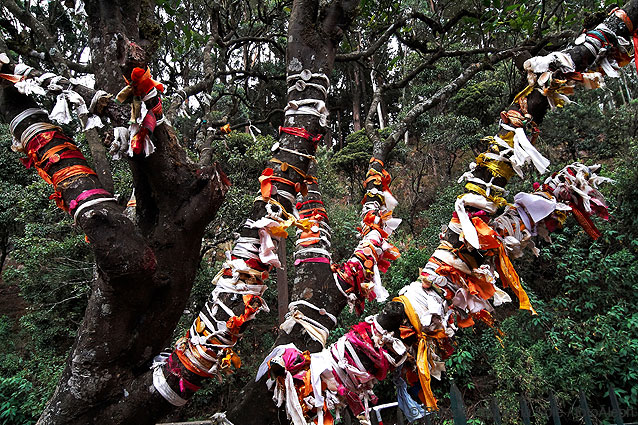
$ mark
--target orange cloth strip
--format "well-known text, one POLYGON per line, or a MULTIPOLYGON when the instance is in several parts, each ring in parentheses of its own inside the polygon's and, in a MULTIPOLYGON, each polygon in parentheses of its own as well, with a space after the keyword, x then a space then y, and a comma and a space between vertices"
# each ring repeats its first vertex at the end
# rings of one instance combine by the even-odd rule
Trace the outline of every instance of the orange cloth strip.
POLYGON ((150 92, 152 88, 156 88, 160 92, 164 93, 164 86, 160 83, 156 81, 151 78, 150 68, 144 69, 137 67, 131 72, 131 79, 130 81, 125 78, 128 84, 134 87, 134 94, 137 96, 144 96, 150 92))
POLYGON ((528 297, 520 282, 520 279, 507 254, 504 246, 498 237, 498 234, 481 219, 473 216, 472 221, 477 231, 481 248, 487 250, 496 250, 498 255, 498 261, 496 261, 496 267, 504 286, 509 286, 515 293, 519 300, 520 308, 528 310, 535 315, 537 314, 531 305, 528 297))
POLYGON ((428 362, 429 350, 427 342, 428 336, 423 333, 421 327, 421 323, 418 316, 409 300, 406 296, 402 295, 393 299, 393 301, 400 302, 404 305, 404 309, 407 316, 416 333, 418 340, 418 348, 416 361, 421 389, 420 397, 421 397, 428 410, 438 410, 437 401, 432 392, 430 383, 431 379, 428 362))
POLYGON ((96 175, 96 172, 89 167, 84 165, 73 165, 63 169, 56 172, 52 177, 52 183, 57 191, 57 186, 63 181, 75 176, 82 175, 96 175))

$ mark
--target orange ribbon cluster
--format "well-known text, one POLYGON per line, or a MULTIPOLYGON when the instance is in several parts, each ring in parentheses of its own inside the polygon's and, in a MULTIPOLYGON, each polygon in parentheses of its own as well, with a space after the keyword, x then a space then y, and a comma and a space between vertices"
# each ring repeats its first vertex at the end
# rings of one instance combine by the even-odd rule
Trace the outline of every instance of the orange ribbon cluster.
MULTIPOLYGON (((638 28, 634 28, 634 26, 631 20, 625 11, 617 7, 610 12, 610 14, 614 13, 613 14, 623 21, 628 31, 632 36, 634 51, 634 59, 638 57, 638 28)), ((637 73, 638 71, 638 62, 635 63, 637 73)))
POLYGON ((27 144, 27 160, 22 161, 28 167, 33 166, 44 181, 54 186, 55 192, 48 198, 55 201, 57 206, 67 212, 68 208, 64 203, 60 189, 60 184, 65 181, 73 177, 91 175, 96 175, 95 171, 86 165, 78 164, 68 166, 56 171, 51 177, 49 174, 50 167, 63 159, 69 159, 73 158, 86 161, 85 157, 79 151, 76 145, 70 142, 70 139, 57 129, 40 133, 33 137, 27 144), (64 142, 50 148, 38 159, 37 154, 40 150, 55 140, 64 140, 64 142))
MULTIPOLYGON (((520 279, 509 258, 507 255, 506 250, 497 233, 479 217, 473 217, 472 219, 478 234, 482 250, 489 250, 488 255, 494 255, 498 258, 495 264, 501 280, 505 286, 510 287, 518 298, 520 303, 520 308, 530 310, 532 314, 536 314, 530 303, 529 299, 525 291, 521 286, 520 279)), ((492 295, 494 294, 492 288, 492 295)))
MULTIPOLYGON (((265 304, 259 295, 242 295, 244 309, 242 313, 230 316, 226 321, 224 330, 221 335, 214 329, 209 329, 208 325, 220 322, 211 316, 214 311, 229 311, 215 306, 216 300, 209 301, 206 307, 201 310, 199 315, 184 338, 180 339, 176 345, 175 352, 185 368, 200 376, 213 377, 220 371, 231 374, 233 368, 241 368, 241 359, 232 349, 241 336, 246 323, 250 321, 265 304)), ((223 278, 232 280, 234 285, 241 284, 263 286, 272 267, 256 258, 243 258, 239 256, 231 255, 229 264, 220 273, 216 279, 223 278), (234 269, 233 262, 239 260, 243 261, 241 269, 234 269)), ((281 205, 270 199, 273 193, 272 181, 281 181, 291 186, 291 181, 273 175, 272 168, 267 168, 260 177, 262 200, 279 205, 283 209, 281 205)), ((272 227, 266 228, 272 236, 286 236, 285 228, 291 225, 283 223, 279 228, 272 227)))
POLYGON ((294 193, 300 193, 304 196, 306 196, 308 192, 307 185, 308 182, 315 182, 316 180, 313 176, 310 180, 299 182, 294 182, 286 178, 275 175, 273 168, 266 168, 262 173, 259 179, 261 186, 261 196, 266 201, 272 197, 273 191, 273 182, 279 182, 291 187, 294 191, 294 193))
POLYGON ((437 401, 431 389, 430 363, 431 357, 431 349, 430 345, 436 340, 440 340, 444 344, 449 344, 449 339, 444 330, 439 330, 431 332, 423 332, 418 314, 417 314, 408 297, 403 295, 393 299, 393 301, 403 303, 405 313, 408 318, 411 327, 403 326, 400 327, 400 335, 403 340, 416 335, 418 342, 416 361, 418 377, 421 388, 419 395, 420 399, 429 411, 438 410, 437 401))
POLYGON ((27 78, 26 77, 21 75, 8 74, 4 73, 0 73, 0 78, 4 79, 14 84, 23 80, 27 78))
MULTIPOLYGON (((232 368, 237 369, 241 367, 241 358, 229 347, 222 348, 218 351, 201 345, 194 345, 191 341, 190 332, 179 341, 176 347, 176 353, 184 367, 195 374, 205 377, 210 377, 214 376, 215 365, 219 365, 219 370, 225 373, 232 373, 232 368)), ((231 341, 231 345, 235 344, 240 337, 242 328, 247 321, 252 320, 263 304, 261 297, 254 295, 243 295, 244 312, 238 316, 231 316, 226 322, 228 337, 231 341)), ((208 330, 204 321, 198 315, 194 325, 198 334, 207 338, 207 342, 213 345, 225 345, 208 330)))
POLYGON ((579 224, 583 229, 593 240, 597 240, 601 235, 601 233, 595 225, 591 218, 589 214, 587 214, 581 206, 571 201, 570 205, 572 213, 579 224))
POLYGON ((243 300, 245 308, 243 313, 238 316, 233 316, 228 319, 226 323, 227 329, 230 334, 237 338, 240 336, 242 326, 249 320, 251 320, 263 305, 263 301, 260 296, 252 295, 244 295, 243 300))
POLYGON ((124 78, 128 86, 132 87, 132 92, 134 96, 142 97, 149 93, 154 88, 163 93, 164 91, 164 86, 151 78, 150 68, 144 69, 137 67, 132 70, 130 80, 125 77, 124 78))
POLYGON ((373 168, 370 168, 368 172, 367 176, 363 183, 364 188, 367 188, 368 183, 373 182, 374 185, 381 187, 385 191, 390 192, 389 186, 392 180, 390 175, 384 168, 380 172, 373 168))
MULTIPOLYGON (((141 115, 141 103, 144 97, 150 93, 153 89, 157 89, 160 93, 164 93, 164 86, 160 83, 152 79, 149 67, 145 69, 137 67, 132 70, 130 79, 124 78, 127 84, 116 96, 116 101, 120 103, 126 102, 132 99, 131 106, 131 114, 130 123, 137 123, 141 115)), ((130 142, 133 153, 136 155, 142 153, 150 142, 150 135, 154 130, 156 123, 156 119, 162 115, 162 106, 161 99, 158 97, 157 103, 147 113, 141 127, 132 137, 130 142)))

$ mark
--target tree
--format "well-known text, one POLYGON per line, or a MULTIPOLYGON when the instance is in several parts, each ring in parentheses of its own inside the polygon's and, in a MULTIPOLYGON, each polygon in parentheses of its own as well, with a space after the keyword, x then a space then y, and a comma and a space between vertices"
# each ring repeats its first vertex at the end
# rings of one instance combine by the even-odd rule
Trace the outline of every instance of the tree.
MULTIPOLYGON (((151 373, 145 367, 169 340, 184 307, 198 264, 201 240, 206 226, 218 209, 228 185, 218 164, 209 165, 202 153, 199 165, 191 162, 169 126, 159 124, 152 134, 156 150, 151 156, 135 155, 129 161, 135 184, 137 203, 137 224, 132 224, 110 200, 83 209, 77 220, 96 254, 97 276, 78 338, 56 393, 42 416, 41 423, 88 422, 110 420, 149 423, 171 407, 156 391, 148 391, 155 377, 167 383, 154 385, 180 394, 174 405, 189 397, 211 371, 185 365, 184 344, 151 373)), ((317 190, 308 172, 317 139, 325 126, 326 76, 330 76, 335 60, 368 58, 410 19, 422 22, 434 35, 448 32, 459 20, 472 14, 461 10, 443 23, 416 12, 382 29, 380 38, 366 50, 337 56, 337 45, 354 16, 356 2, 330 2, 295 1, 292 6, 288 31, 286 74, 297 73, 287 93, 288 106, 284 124, 308 131, 284 130, 271 172, 262 174, 261 200, 256 201, 250 215, 253 220, 269 215, 277 215, 277 206, 291 212, 293 200, 286 192, 304 192, 304 186, 317 190)), ((133 9, 123 2, 99 2, 86 10, 92 23, 91 46, 93 66, 104 86, 115 92, 120 71, 127 77, 152 61, 154 26, 148 3, 136 3, 133 9), (100 57, 115 46, 115 51, 100 57)), ((273 45, 271 53, 276 56, 283 51, 270 38, 252 33, 258 25, 249 24, 246 36, 237 33, 232 8, 239 7, 252 18, 250 3, 239 3, 228 10, 216 7, 205 9, 211 14, 210 35, 204 46, 204 72, 199 81, 190 86, 192 40, 199 39, 197 30, 186 25, 179 30, 186 33, 180 69, 165 72, 180 73, 184 83, 183 100, 229 76, 243 75, 265 80, 259 70, 251 69, 251 42, 258 41, 273 45), (242 71, 218 66, 232 58, 237 46, 242 50, 242 71), (215 67, 210 61, 215 44, 226 50, 215 67)), ((547 40, 521 49, 486 48, 472 53, 479 54, 494 52, 483 61, 468 65, 456 79, 410 109, 388 138, 380 139, 373 124, 374 112, 386 93, 406 86, 433 62, 442 57, 469 53, 465 51, 432 49, 414 39, 396 35, 431 58, 395 81, 382 84, 375 92, 365 120, 366 131, 374 146, 373 175, 383 175, 382 163, 416 118, 451 96, 476 74, 521 50, 539 49, 547 40)), ((334 315, 347 304, 325 262, 300 262, 292 299, 303 299, 334 315)), ((239 297, 229 292, 211 300, 207 308, 222 303, 233 312, 224 309, 220 316, 225 323, 236 317, 233 330, 224 336, 231 344, 213 343, 231 346, 263 304, 258 294, 248 292, 239 297)), ((55 37, 18 3, 8 2, 4 5, 25 26, 45 33, 49 58, 60 73, 68 75, 71 67, 78 67, 54 48, 55 37)), ((60 189, 62 205, 67 206, 83 192, 107 187, 102 174, 81 176, 60 189)), ((7 122, 35 103, 5 85, 0 102, 0 111, 7 122)), ((246 405, 272 406, 262 384, 249 387, 249 394, 228 414, 233 420, 246 405)), ((235 87, 228 110, 233 114, 252 103, 248 93, 255 82, 245 77, 242 88, 235 87)), ((276 344, 293 341, 299 347, 317 351, 321 346, 302 332, 282 333, 276 344)), ((380 320, 387 330, 405 319, 402 307, 392 302, 380 320)), ((102 110, 114 123, 123 123, 129 118, 126 109, 109 102, 102 110)), ((257 229, 244 226, 240 235, 249 244, 270 242, 257 229)), ((328 329, 334 325, 311 307, 303 306, 296 308, 328 329)), ((227 368, 237 360, 229 348, 214 348, 207 353, 225 359, 227 368)), ((144 102, 159 121, 163 116, 158 92, 144 102)), ((593 59, 582 46, 572 54, 579 69, 593 59)), ((43 120, 42 113, 23 120, 14 133, 17 137, 29 126, 43 120)), ((269 22, 272 10, 259 2, 255 22, 269 22)), ((95 92, 69 81, 89 105, 95 92)), ((75 157, 50 168, 51 174, 67 165, 86 166, 75 157)), ((531 100, 530 113, 541 118, 546 106, 540 97, 537 113, 531 100)), ((261 287, 263 274, 240 277, 261 287)), ((319 192, 311 192, 305 203, 318 204, 321 199, 319 192)), ((261 272, 269 272, 276 260, 262 261, 261 272)), ((619 19, 612 19, 618 34, 626 32, 619 19)), ((12 50, 30 54, 29 46, 13 45, 12 50)), ((202 151, 209 148, 212 134, 205 134, 202 151)), ((273 416, 260 411, 259 420, 270 421, 273 416)), ((62 7, 58 2, 51 2, 50 14, 62 7)), ((142 98, 150 93, 141 89, 133 94, 142 98)), ((251 126, 250 120, 234 124, 238 127, 251 126)), ((3 71, 15 71, 12 64, 4 64, 3 71)), ((45 87, 54 77, 43 75, 45 87)), ((162 3, 167 12, 174 8, 170 3, 162 3)), ((62 136, 57 135, 52 143, 62 143, 62 136)), ((177 106, 166 109, 171 118, 177 106)), ((307 233, 307 223, 296 223, 307 233)), ((380 185, 373 178, 368 188, 380 185)), ((268 121, 274 116, 267 112, 263 120, 268 121)), ((632 7, 626 9, 631 18, 634 13, 632 7)), ((41 151, 34 159, 42 161, 41 151)), ((96 158, 103 154, 92 150, 96 158)))

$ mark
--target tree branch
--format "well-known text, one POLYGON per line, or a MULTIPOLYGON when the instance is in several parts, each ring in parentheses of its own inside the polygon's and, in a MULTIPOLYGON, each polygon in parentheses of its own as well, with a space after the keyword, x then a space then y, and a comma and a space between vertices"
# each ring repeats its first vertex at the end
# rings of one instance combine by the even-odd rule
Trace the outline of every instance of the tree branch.
POLYGON ((4 0, 3 4, 20 22, 26 26, 43 41, 53 61, 54 65, 63 76, 70 77, 69 68, 65 59, 62 55, 57 47, 57 41, 41 23, 28 11, 19 6, 14 0, 4 0))
POLYGON ((404 25, 408 18, 404 17, 391 25, 384 31, 382 35, 377 38, 375 42, 371 44, 368 48, 362 51, 338 54, 336 55, 335 60, 337 62, 353 61, 371 56, 382 45, 400 28, 404 25))
POLYGON ((379 151, 373 154, 385 157, 389 153, 403 136, 411 124, 415 122, 418 117, 440 103, 443 102, 465 84, 480 71, 490 68, 496 63, 526 49, 525 47, 506 50, 492 55, 482 62, 469 65, 464 71, 451 82, 437 91, 432 97, 415 105, 406 115, 390 136, 385 139, 383 146, 379 151))
MULTIPOLYGON (((7 48, 15 51, 20 54, 33 58, 41 62, 45 62, 50 63, 45 52, 38 51, 11 40, 7 40, 7 48)), ((69 69, 82 74, 92 74, 92 68, 90 63, 80 63, 66 58, 62 58, 63 61, 69 69)), ((3 51, 6 49, 0 49, 3 51)))

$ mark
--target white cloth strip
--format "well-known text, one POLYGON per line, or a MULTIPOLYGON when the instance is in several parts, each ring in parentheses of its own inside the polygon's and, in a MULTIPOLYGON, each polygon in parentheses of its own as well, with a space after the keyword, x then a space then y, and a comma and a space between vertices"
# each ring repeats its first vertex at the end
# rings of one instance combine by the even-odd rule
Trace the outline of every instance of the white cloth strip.
POLYGON ((280 150, 294 154, 299 156, 305 158, 315 161, 317 161, 316 160, 315 156, 284 147, 281 146, 279 142, 277 142, 272 146, 271 151, 274 152, 280 150))
POLYGON ((42 114, 48 116, 48 112, 46 110, 39 108, 28 108, 17 115, 12 119, 9 126, 11 134, 14 135, 15 131, 21 122, 25 119, 33 115, 42 114))
POLYGON ((302 99, 304 100, 293 101, 289 101, 284 110, 285 116, 296 115, 310 115, 318 117, 320 125, 324 127, 327 125, 327 119, 329 112, 323 100, 313 99, 302 99))
POLYGON ((298 305, 303 305, 311 308, 317 311, 320 315, 324 315, 328 317, 332 320, 335 325, 337 324, 337 318, 333 315, 325 310, 324 308, 320 308, 309 302, 304 300, 296 300, 298 301, 294 301, 289 304, 289 309, 290 309, 297 306, 298 305))
POLYGON ((31 125, 25 129, 21 136, 21 140, 17 146, 12 145, 12 150, 19 152, 25 152, 27 145, 33 137, 42 132, 58 129, 61 129, 57 126, 49 123, 43 122, 38 122, 31 125))
POLYGON ((211 421, 216 425, 234 425, 226 416, 226 412, 217 412, 211 417, 211 421))
POLYGON ((105 91, 101 90, 97 90, 92 98, 91 102, 90 103, 89 110, 91 113, 95 113, 97 104, 101 98, 109 96, 109 95, 110 94, 105 91))
POLYGON ((15 75, 21 75, 27 77, 30 73, 30 72, 34 70, 34 68, 27 65, 23 63, 19 63, 15 65, 14 72, 15 75))
POLYGON ((105 202, 117 202, 116 198, 110 197, 106 197, 104 198, 100 198, 94 199, 84 203, 79 206, 74 214, 74 224, 77 224, 77 220, 79 216, 85 212, 87 212, 86 209, 105 202))
POLYGON ((168 384, 164 376, 162 366, 155 366, 153 373, 153 385, 160 395, 167 401, 173 405, 178 407, 185 405, 187 401, 174 392, 172 388, 168 384))
POLYGON ((309 81, 313 78, 318 78, 323 79, 326 83, 329 88, 330 86, 330 82, 329 78, 326 74, 322 73, 313 73, 307 69, 303 69, 300 73, 296 74, 288 75, 286 80, 289 82, 295 79, 300 79, 304 81, 309 81))
POLYGON ((236 243, 247 243, 258 244, 260 243, 260 239, 251 237, 247 237, 241 236, 236 241, 236 243))
POLYGON ((541 154, 531 143, 528 139, 523 128, 519 127, 515 128, 505 124, 501 121, 500 126, 504 129, 508 131, 514 132, 514 156, 517 164, 522 166, 528 158, 530 160, 541 174, 545 173, 550 163, 550 161, 541 154))
POLYGON ((276 194, 281 196, 283 197, 291 203, 293 207, 293 210, 296 211, 296 206, 295 208, 296 202, 296 196, 289 192, 284 190, 277 189, 277 193, 276 194))
POLYGON ((299 324, 313 340, 317 341, 325 347, 328 339, 329 331, 323 324, 313 319, 308 317, 299 310, 292 306, 286 316, 286 320, 279 327, 288 334, 290 334, 296 324, 299 324))
POLYGON ((158 95, 158 92, 156 88, 154 86, 151 91, 148 92, 142 100, 143 101, 145 102, 158 95))
POLYGON ((318 90, 327 98, 327 89, 323 85, 312 83, 307 83, 303 80, 298 80, 295 84, 288 88, 287 93, 289 94, 293 91, 297 91, 301 92, 309 88, 313 88, 318 90))
POLYGON ((307 254, 311 253, 314 254, 318 254, 331 258, 331 253, 325 249, 321 248, 317 248, 309 247, 310 248, 305 248, 295 251, 294 254, 295 257, 299 255, 307 254))

